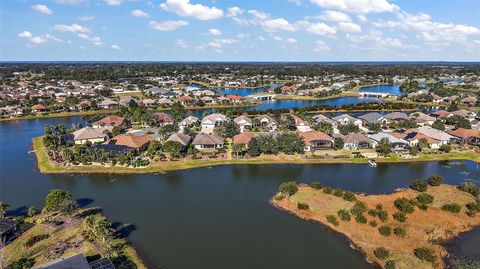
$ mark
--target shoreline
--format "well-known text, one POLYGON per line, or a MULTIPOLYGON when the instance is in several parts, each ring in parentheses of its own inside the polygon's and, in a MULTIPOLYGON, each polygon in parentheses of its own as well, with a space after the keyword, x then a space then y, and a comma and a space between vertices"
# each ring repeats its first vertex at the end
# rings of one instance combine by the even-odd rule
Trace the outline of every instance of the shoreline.
MULTIPOLYGON (((334 159, 303 159, 301 156, 275 155, 262 156, 254 159, 222 159, 200 160, 186 160, 163 162, 152 162, 149 166, 142 168, 135 168, 116 166, 87 165, 83 166, 66 166, 54 164, 50 161, 44 150, 42 137, 36 137, 32 139, 33 148, 36 158, 36 165, 41 174, 66 174, 70 173, 77 174, 135 174, 158 173, 164 173, 170 171, 174 171, 198 168, 211 167, 225 165, 249 165, 272 164, 367 164, 368 159, 364 158, 334 159)), ((429 156, 423 156, 417 159, 403 159, 396 157, 392 157, 380 159, 376 159, 376 163, 397 163, 420 162, 451 160, 466 160, 480 163, 480 155, 473 152, 456 153, 440 154, 429 156)))

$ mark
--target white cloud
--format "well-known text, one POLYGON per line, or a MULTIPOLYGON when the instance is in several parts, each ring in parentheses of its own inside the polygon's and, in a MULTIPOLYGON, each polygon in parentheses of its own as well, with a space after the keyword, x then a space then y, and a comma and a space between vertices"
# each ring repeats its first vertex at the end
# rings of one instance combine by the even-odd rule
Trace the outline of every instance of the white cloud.
POLYGON ((39 36, 34 36, 36 37, 32 37, 30 40, 30 42, 34 43, 35 44, 41 44, 47 42, 47 39, 43 37, 39 36))
POLYGON ((119 50, 122 48, 118 45, 114 44, 110 46, 112 47, 111 48, 115 50, 119 50))
POLYGON ((103 0, 107 5, 112 6, 117 6, 122 4, 123 0, 103 0))
POLYGON ((238 38, 243 39, 247 38, 251 36, 249 33, 241 33, 237 35, 238 38))
POLYGON ((190 24, 186 21, 181 20, 175 21, 168 20, 163 22, 150 21, 149 24, 151 28, 161 31, 172 31, 185 26, 189 25, 190 24))
POLYGON ((273 36, 272 38, 277 41, 282 41, 283 39, 281 37, 277 36, 273 36))
POLYGON ((80 4, 84 2, 84 0, 56 0, 54 1, 61 4, 65 4, 76 5, 80 4))
POLYGON ((350 22, 351 20, 350 16, 342 12, 338 11, 326 10, 328 11, 324 11, 319 17, 320 19, 333 22, 350 22))
POLYGON ((237 40, 233 39, 214 39, 213 41, 209 42, 209 44, 208 45, 215 48, 220 48, 224 46, 225 45, 230 45, 238 42, 237 40))
POLYGON ((235 6, 235 7, 228 8, 227 12, 227 16, 230 17, 235 17, 244 13, 244 10, 240 8, 235 6))
POLYGON ((24 31, 18 34, 18 36, 22 38, 28 39, 31 43, 36 44, 36 45, 44 43, 48 41, 48 39, 54 39, 59 40, 52 36, 47 34, 42 36, 33 36, 32 33, 31 33, 27 31, 24 31))
POLYGON ((218 36, 222 34, 220 30, 215 28, 211 28, 213 29, 209 29, 209 32, 211 35, 218 36))
POLYGON ((399 10, 398 6, 390 3, 386 0, 311 0, 311 2, 323 8, 334 9, 352 13, 364 14, 369 13, 387 12, 391 12, 399 10))
POLYGON ((324 41, 320 40, 319 39, 316 43, 316 45, 314 49, 314 51, 318 52, 322 52, 327 51, 331 49, 324 41))
POLYGON ((358 25, 354 23, 350 22, 340 22, 338 25, 339 30, 343 31, 344 32, 357 32, 355 33, 361 32, 361 27, 358 25))
POLYGON ((76 24, 67 25, 63 24, 59 24, 54 26, 54 29, 58 31, 64 32, 81 33, 89 33, 90 31, 90 29, 86 27, 76 24))
POLYGON ((52 35, 48 34, 45 34, 41 36, 45 37, 44 38, 55 41, 55 42, 64 43, 64 41, 52 35))
POLYGON ((302 21, 298 23, 300 24, 298 25, 302 25, 308 33, 311 33, 317 35, 333 35, 336 33, 336 29, 324 23, 311 23, 306 21, 302 21))
POLYGON ((211 7, 205 6, 201 4, 191 4, 189 0, 167 0, 159 6, 164 10, 184 17, 192 17, 201 20, 212 20, 221 18, 223 15, 223 10, 219 9, 215 7, 211 7))
POLYGON ((176 42, 177 45, 183 48, 187 48, 188 46, 187 42, 186 41, 182 39, 178 39, 176 42))
POLYGON ((288 21, 282 18, 279 18, 275 19, 268 19, 260 23, 265 31, 270 32, 274 32, 283 30, 284 31, 295 31, 296 27, 288 22, 288 21))
POLYGON ((91 42, 95 45, 98 46, 103 45, 103 42, 102 42, 100 37, 92 37, 87 34, 83 34, 81 33, 82 34, 77 34, 78 37, 91 42))
POLYGON ((136 10, 132 10, 131 14, 132 16, 141 17, 149 17, 151 16, 147 13, 139 9, 134 9, 136 10))
POLYGON ((366 16, 362 15, 358 15, 357 17, 360 22, 364 23, 368 22, 368 18, 366 16))
POLYGON ((261 41, 266 41, 265 37, 261 36, 260 36, 257 38, 261 41))
POLYGON ((290 38, 286 39, 286 42, 289 43, 293 44, 297 43, 297 40, 294 38, 290 38))
POLYGON ((32 6, 31 5, 32 9, 34 9, 36 11, 46 15, 52 15, 53 13, 54 12, 45 5, 41 4, 37 4, 32 6))
POLYGON ((31 38, 32 36, 32 34, 31 33, 27 31, 22 31, 24 32, 19 33, 18 36, 24 38, 31 38))
POLYGON ((96 18, 92 15, 83 15, 78 18, 80 21, 91 21, 95 19, 96 18))

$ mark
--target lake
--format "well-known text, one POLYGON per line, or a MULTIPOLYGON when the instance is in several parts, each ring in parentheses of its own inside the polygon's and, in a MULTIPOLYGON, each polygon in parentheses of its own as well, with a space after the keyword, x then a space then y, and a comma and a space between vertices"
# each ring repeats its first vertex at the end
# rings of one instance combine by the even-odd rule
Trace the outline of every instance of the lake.
POLYGON ((394 85, 382 85, 368 86, 360 88, 359 92, 380 92, 389 93, 393 95, 401 95, 402 93, 400 90, 400 85, 396 84, 394 85))
MULTIPOLYGON (((324 185, 369 193, 386 193, 400 187, 406 187, 413 179, 424 178, 435 172, 445 177, 447 183, 456 184, 468 180, 479 183, 480 175, 478 165, 470 161, 379 164, 377 168, 371 168, 365 164, 293 165, 232 165, 172 172, 164 174, 126 175, 93 174, 89 175, 41 175, 35 167, 35 157, 27 153, 31 148, 31 138, 42 134, 44 126, 62 124, 72 126, 80 121, 80 117, 0 122, 0 199, 10 204, 10 215, 25 211, 30 205, 43 206, 43 200, 50 189, 59 188, 70 191, 85 206, 101 206, 112 222, 131 223, 137 228, 127 237, 137 248, 152 268, 239 268, 299 268, 298 262, 302 261, 300 268, 375 268, 366 262, 360 253, 350 248, 348 242, 340 236, 331 232, 319 224, 307 222, 272 207, 268 202, 281 182, 292 180, 303 182, 321 181, 324 185)), ((479 254, 479 247, 468 247, 470 253, 479 254)))

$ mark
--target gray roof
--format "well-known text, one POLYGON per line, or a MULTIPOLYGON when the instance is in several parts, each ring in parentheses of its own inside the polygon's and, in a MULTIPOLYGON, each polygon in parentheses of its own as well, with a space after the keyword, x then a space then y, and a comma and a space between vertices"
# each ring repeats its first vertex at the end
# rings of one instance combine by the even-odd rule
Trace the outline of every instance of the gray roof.
POLYGON ((180 133, 174 133, 165 141, 169 142, 167 141, 172 141, 177 142, 183 145, 183 146, 187 146, 189 143, 191 139, 191 137, 187 135, 180 133))
POLYGON ((347 135, 339 135, 344 141, 346 143, 352 143, 367 142, 371 144, 373 143, 372 139, 369 138, 362 134, 356 133, 350 133, 347 135))
POLYGON ((334 124, 335 122, 335 121, 329 118, 322 114, 317 114, 319 115, 316 115, 312 117, 317 123, 321 123, 323 122, 331 124, 334 124))
POLYGON ((387 114, 383 117, 390 120, 408 120, 408 115, 404 113, 398 112, 393 112, 388 114, 387 114))
POLYGON ((105 129, 103 128, 99 128, 86 127, 82 128, 73 132, 74 140, 85 140, 89 139, 106 138, 106 134, 104 133, 105 129))
POLYGON ((192 143, 194 145, 213 145, 224 144, 224 139, 221 137, 215 134, 210 134, 201 133, 197 134, 192 143))
POLYGON ((358 118, 363 120, 369 123, 374 124, 380 123, 380 121, 383 117, 382 115, 376 112, 371 112, 373 113, 368 113, 358 117, 358 118))
POLYGON ((7 233, 13 230, 14 228, 18 223, 16 221, 4 218, 0 218, 0 235, 7 233))
POLYGON ((252 122, 251 118, 247 117, 249 116, 242 115, 237 117, 234 120, 234 122, 238 124, 240 122, 243 120, 251 124, 252 124, 252 122))
POLYGON ((391 143, 400 144, 407 144, 407 142, 405 140, 397 138, 391 134, 382 132, 381 133, 373 134, 374 135, 369 135, 370 138, 378 142, 385 138, 391 143))
POLYGON ((358 119, 347 114, 344 114, 337 116, 333 118, 332 119, 336 121, 340 121, 345 118, 349 120, 348 121, 352 122, 352 123, 358 120, 358 119))
POLYGON ((86 259, 82 253, 78 254, 75 254, 75 255, 64 258, 59 259, 33 268, 34 269, 90 269, 90 267, 86 259))

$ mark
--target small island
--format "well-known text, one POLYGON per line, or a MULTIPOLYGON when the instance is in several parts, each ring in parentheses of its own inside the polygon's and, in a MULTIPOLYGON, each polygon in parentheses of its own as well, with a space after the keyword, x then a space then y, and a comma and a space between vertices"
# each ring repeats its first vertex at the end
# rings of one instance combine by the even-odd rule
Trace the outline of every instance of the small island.
POLYGON ((0 268, 13 269, 28 268, 54 264, 61 268, 66 261, 88 263, 88 268, 97 268, 101 263, 105 268, 143 269, 147 268, 132 245, 126 241, 125 236, 135 228, 132 224, 114 224, 103 215, 101 209, 95 207, 81 208, 69 192, 59 189, 55 189, 50 191, 45 200, 45 206, 40 212, 34 205, 22 213, 6 217, 5 215, 8 204, 0 200, 0 255, 0 268))
POLYGON ((432 175, 427 181, 419 180, 412 182, 410 189, 403 189, 390 194, 372 195, 357 194, 352 192, 323 186, 317 182, 308 185, 291 182, 282 183, 280 190, 271 200, 272 205, 307 220, 317 221, 346 236, 354 246, 366 255, 367 260, 387 269, 418 268, 444 268, 447 251, 441 244, 455 237, 460 233, 468 231, 480 225, 479 188, 473 183, 467 182, 457 186, 443 184, 443 178, 437 175, 432 175))

